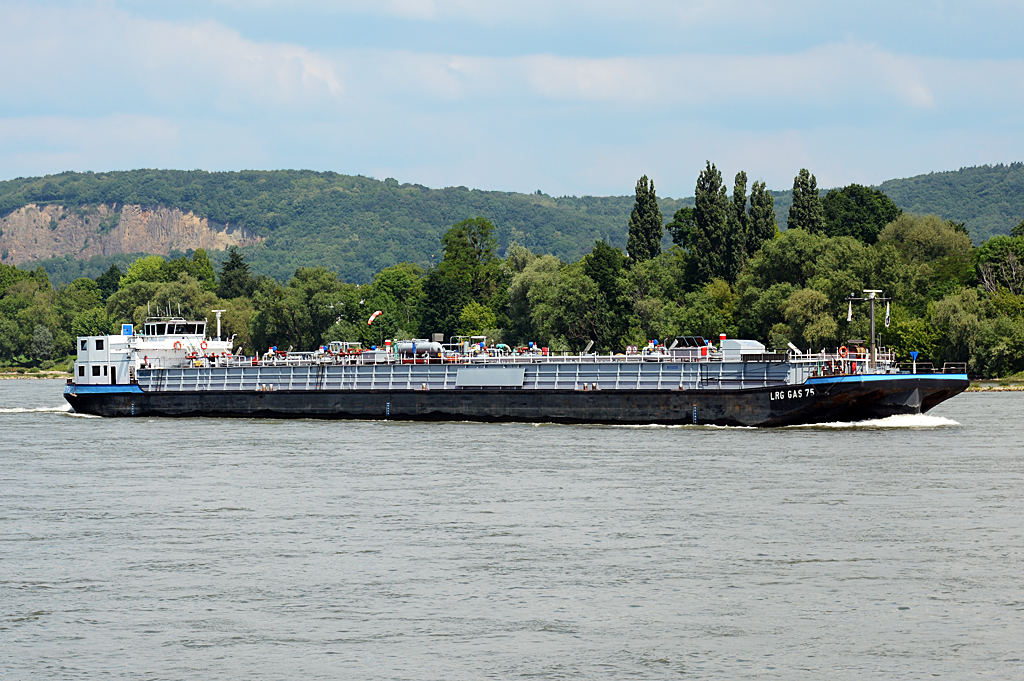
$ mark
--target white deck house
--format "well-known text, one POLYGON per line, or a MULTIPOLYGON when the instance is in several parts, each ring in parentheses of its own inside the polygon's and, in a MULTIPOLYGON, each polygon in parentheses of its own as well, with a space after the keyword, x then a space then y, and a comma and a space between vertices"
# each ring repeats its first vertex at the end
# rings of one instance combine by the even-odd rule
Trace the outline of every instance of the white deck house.
POLYGON ((182 366, 192 358, 200 363, 205 358, 231 353, 231 341, 206 338, 206 321, 191 321, 175 318, 147 319, 141 334, 136 332, 131 324, 122 324, 122 333, 117 335, 83 336, 77 339, 77 359, 75 365, 75 383, 79 385, 119 385, 133 382, 138 368, 149 367, 182 366))

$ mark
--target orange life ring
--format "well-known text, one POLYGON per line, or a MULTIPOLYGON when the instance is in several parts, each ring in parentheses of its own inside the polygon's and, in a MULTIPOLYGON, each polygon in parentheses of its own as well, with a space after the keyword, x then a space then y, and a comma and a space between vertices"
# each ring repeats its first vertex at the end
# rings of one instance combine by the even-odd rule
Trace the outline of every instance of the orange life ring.
POLYGON ((838 350, 838 353, 840 357, 845 358, 848 356, 848 350, 846 346, 840 346, 838 350))
POLYGON ((205 340, 201 342, 200 347, 201 349, 205 351, 207 349, 208 345, 206 341, 205 340))
POLYGON ((176 350, 180 350, 182 346, 181 342, 179 341, 175 341, 173 348, 176 350))

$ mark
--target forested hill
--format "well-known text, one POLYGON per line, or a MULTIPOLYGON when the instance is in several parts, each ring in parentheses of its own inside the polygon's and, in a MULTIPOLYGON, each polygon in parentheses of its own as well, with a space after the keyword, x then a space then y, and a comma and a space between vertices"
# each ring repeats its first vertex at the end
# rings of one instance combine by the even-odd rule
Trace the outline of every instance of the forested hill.
POLYGON ((888 180, 879 186, 899 207, 908 212, 939 215, 944 218, 965 223, 975 244, 981 244, 993 235, 1006 234, 1024 218, 1024 163, 1018 162, 1007 165, 988 165, 965 168, 955 171, 930 173, 909 178, 888 180))
MULTIPOLYGON (((67 207, 135 205, 171 208, 191 213, 216 225, 240 227, 262 240, 243 249, 255 272, 286 280, 301 266, 323 265, 338 272, 345 281, 368 282, 379 270, 405 260, 429 267, 442 256, 441 236, 453 224, 469 217, 484 216, 496 224, 499 253, 514 241, 537 253, 550 253, 566 261, 577 261, 599 238, 623 248, 634 196, 556 198, 541 194, 472 190, 460 186, 438 189, 386 180, 309 171, 254 171, 210 173, 203 171, 140 170, 104 173, 72 173, 0 182, 0 218, 29 204, 67 207)), ((881 187, 903 210, 965 222, 976 245, 995 234, 1005 234, 1024 217, 1024 163, 983 166, 883 182, 881 187)), ((81 275, 96 277, 118 258, 113 253, 79 262, 69 247, 62 257, 42 262, 56 282, 65 282, 81 275)), ((789 190, 772 192, 780 226, 784 227, 791 199, 789 190)), ((666 222, 680 206, 693 205, 693 198, 658 200, 666 222)), ((110 212, 97 228, 109 230, 117 212, 110 212)))
MULTIPOLYGON (((241 226, 264 239, 259 245, 243 249, 255 272, 286 281, 298 267, 323 265, 338 272, 345 281, 366 282, 385 267, 407 260, 428 267, 439 262, 442 252, 441 237, 452 224, 471 217, 484 216, 497 225, 499 250, 514 241, 537 253, 549 253, 570 262, 578 259, 600 238, 623 248, 633 197, 551 197, 546 195, 474 190, 459 186, 440 189, 363 177, 308 171, 253 171, 210 173, 199 171, 139 170, 107 173, 73 173, 0 182, 0 216, 31 203, 64 205, 129 204, 178 208, 215 223, 241 226)), ((684 203, 665 198, 659 203, 668 219, 684 203)), ((97 261, 96 268, 110 264, 97 261)))

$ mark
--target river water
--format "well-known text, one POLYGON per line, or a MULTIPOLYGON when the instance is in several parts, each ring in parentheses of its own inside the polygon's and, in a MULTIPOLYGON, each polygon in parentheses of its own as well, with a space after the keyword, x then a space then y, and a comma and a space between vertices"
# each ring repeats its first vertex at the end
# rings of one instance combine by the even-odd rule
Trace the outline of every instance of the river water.
POLYGON ((0 380, 0 678, 260 679, 705 678, 1024 678, 1024 393, 963 394, 928 414, 848 426, 752 429, 172 419, 101 419, 68 414, 58 381, 0 380))

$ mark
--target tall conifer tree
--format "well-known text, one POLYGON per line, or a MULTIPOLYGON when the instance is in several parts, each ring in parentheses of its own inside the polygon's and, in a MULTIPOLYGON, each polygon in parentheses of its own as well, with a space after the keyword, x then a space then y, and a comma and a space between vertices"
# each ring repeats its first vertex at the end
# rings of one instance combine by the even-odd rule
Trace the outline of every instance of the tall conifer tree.
POLYGON ((793 192, 793 199, 788 216, 788 227, 802 229, 808 232, 822 233, 825 228, 825 215, 822 201, 818 194, 816 179, 807 169, 801 169, 794 179, 793 192))
POLYGON ((644 175, 638 181, 636 188, 636 194, 635 203, 630 217, 627 244, 628 255, 633 262, 642 262, 658 256, 661 252, 661 241, 663 233, 663 218, 657 202, 653 180, 644 175))
POLYGON ((695 190, 695 204, 693 212, 694 232, 692 252, 698 276, 701 281, 708 281, 714 278, 728 276, 727 245, 727 235, 730 207, 726 189, 722 182, 722 176, 715 166, 708 161, 705 169, 700 173, 695 190))
POLYGON ((750 203, 747 231, 746 252, 749 257, 756 253, 765 242, 775 238, 777 231, 777 222, 774 210, 774 201, 764 182, 754 182, 751 188, 750 203))
POLYGON ((747 175, 743 170, 735 175, 731 209, 726 236, 725 278, 731 282, 735 280, 745 260, 746 235, 748 220, 746 207, 747 201, 746 189, 747 175))

